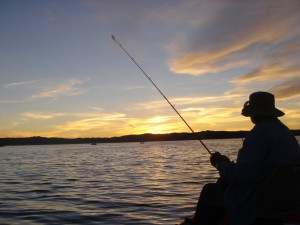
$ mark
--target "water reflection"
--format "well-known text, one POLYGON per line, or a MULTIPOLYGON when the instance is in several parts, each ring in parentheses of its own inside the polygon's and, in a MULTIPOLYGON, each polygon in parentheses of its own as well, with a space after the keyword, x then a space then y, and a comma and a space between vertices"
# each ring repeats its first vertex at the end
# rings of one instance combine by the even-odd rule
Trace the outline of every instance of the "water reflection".
MULTIPOLYGON (((173 224, 180 216, 184 217, 192 212, 195 206, 200 190, 205 183, 214 181, 217 177, 217 172, 209 163, 209 156, 198 141, 182 141, 178 142, 157 142, 140 144, 136 143, 85 145, 25 146, 12 147, 8 146, 0 150, 0 224, 128 224, 173 224)), ((230 156, 231 160, 235 160, 236 150, 240 148, 242 144, 241 139, 235 140, 204 141, 212 151, 217 150, 230 156)))

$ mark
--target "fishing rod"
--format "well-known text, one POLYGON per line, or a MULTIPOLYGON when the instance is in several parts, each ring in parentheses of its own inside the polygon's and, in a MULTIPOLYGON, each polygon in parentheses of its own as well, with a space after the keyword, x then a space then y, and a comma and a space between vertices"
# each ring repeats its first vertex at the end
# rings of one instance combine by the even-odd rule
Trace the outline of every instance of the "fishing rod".
POLYGON ((112 39, 119 45, 128 56, 142 72, 152 84, 158 91, 168 103, 182 120, 190 130, 192 132, 196 139, 200 141, 200 142, 209 154, 212 155, 211 151, 208 148, 203 142, 196 134, 189 124, 186 121, 177 110, 174 106, 162 92, 152 80, 140 66, 134 59, 124 48, 116 39, 114 35, 111 35, 112 39))

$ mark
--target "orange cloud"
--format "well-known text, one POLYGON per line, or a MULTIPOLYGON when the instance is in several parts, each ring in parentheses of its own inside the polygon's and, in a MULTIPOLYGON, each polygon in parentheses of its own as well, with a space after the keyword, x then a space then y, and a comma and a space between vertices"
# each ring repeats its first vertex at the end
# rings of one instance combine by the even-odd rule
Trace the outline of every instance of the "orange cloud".
POLYGON ((232 82, 237 83, 250 82, 256 80, 254 81, 260 80, 258 81, 271 80, 278 80, 283 78, 292 77, 298 75, 300 71, 300 67, 297 65, 287 65, 283 62, 279 63, 274 63, 272 64, 263 66, 259 68, 257 68, 251 72, 237 78, 232 81, 232 82))
POLYGON ((247 60, 243 59, 236 61, 224 60, 228 55, 232 53, 233 49, 225 49, 221 51, 211 52, 202 52, 188 53, 178 58, 173 60, 170 64, 170 70, 175 73, 183 74, 196 75, 201 75, 209 73, 216 73, 220 72, 247 64, 248 62, 247 60))

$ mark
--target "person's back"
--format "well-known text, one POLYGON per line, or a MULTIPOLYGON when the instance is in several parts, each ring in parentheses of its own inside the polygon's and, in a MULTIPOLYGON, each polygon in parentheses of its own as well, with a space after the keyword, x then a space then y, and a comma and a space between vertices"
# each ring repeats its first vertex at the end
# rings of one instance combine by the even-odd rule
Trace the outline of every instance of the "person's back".
POLYGON ((262 146, 265 146, 264 150, 265 150, 263 158, 263 165, 261 173, 263 175, 259 179, 263 179, 270 174, 270 173, 276 166, 287 163, 295 161, 300 161, 300 151, 298 142, 293 134, 279 119, 275 118, 271 118, 260 121, 256 125, 250 133, 255 136, 259 136, 259 140, 262 146))

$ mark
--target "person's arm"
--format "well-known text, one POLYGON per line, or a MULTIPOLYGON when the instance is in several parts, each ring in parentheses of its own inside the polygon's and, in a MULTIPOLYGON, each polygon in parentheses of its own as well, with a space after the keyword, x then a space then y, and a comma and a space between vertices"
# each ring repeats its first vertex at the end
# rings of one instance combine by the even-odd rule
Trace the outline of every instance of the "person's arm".
POLYGON ((242 148, 239 152, 238 157, 236 163, 228 162, 224 161, 224 162, 219 163, 218 168, 220 175, 220 177, 230 183, 240 185, 246 185, 253 184, 257 182, 260 176, 265 158, 266 151, 268 148, 267 143, 260 131, 253 131, 249 137, 245 140, 242 148))

